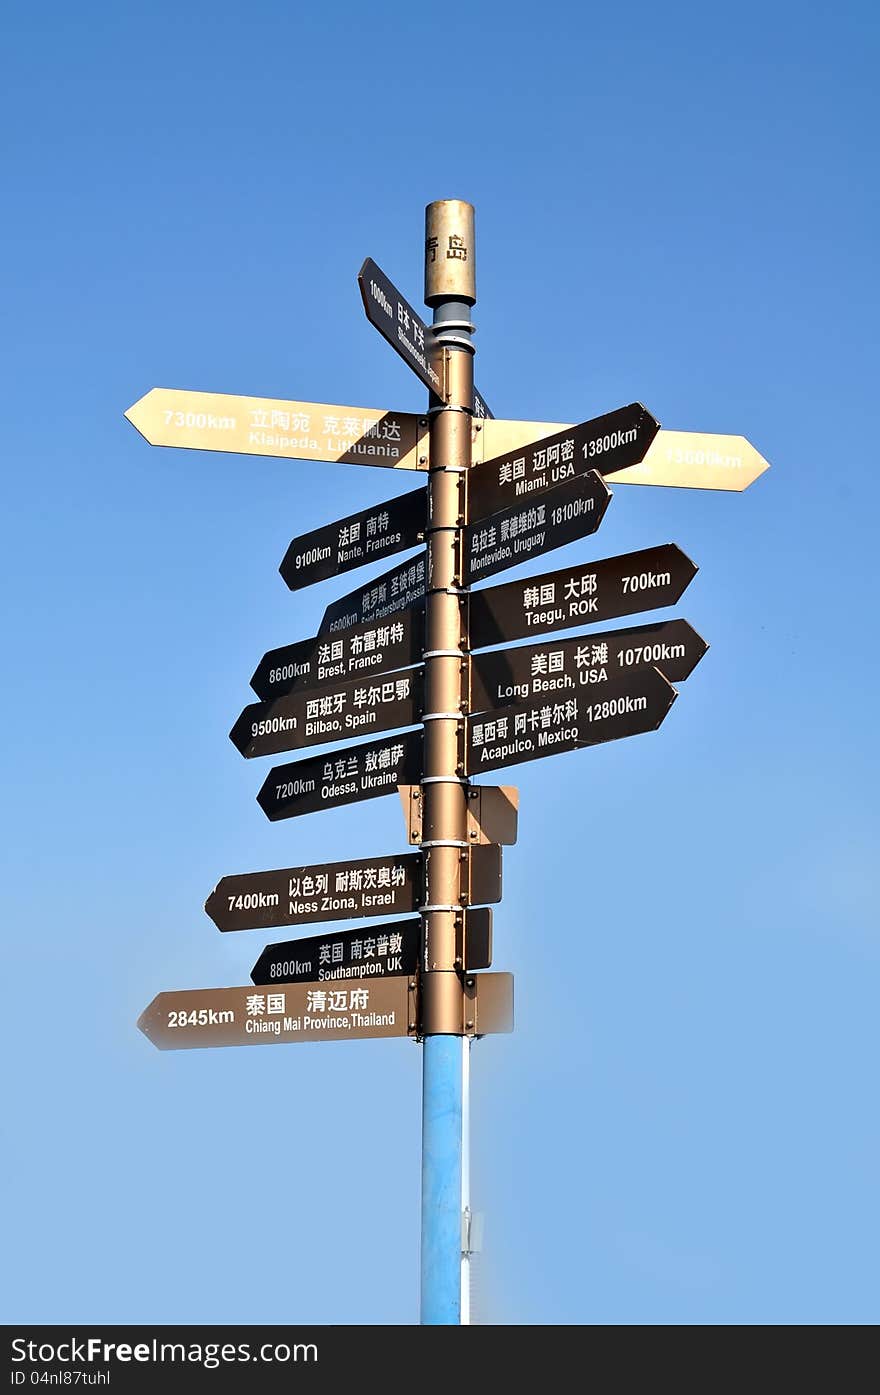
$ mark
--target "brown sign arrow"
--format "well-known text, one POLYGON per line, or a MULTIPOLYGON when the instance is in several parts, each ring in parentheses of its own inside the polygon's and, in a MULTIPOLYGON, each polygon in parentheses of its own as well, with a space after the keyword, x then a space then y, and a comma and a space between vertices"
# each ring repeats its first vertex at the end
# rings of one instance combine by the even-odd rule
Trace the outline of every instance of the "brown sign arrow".
POLYGON ((421 669, 412 669, 385 676, 367 677, 309 692, 296 692, 270 702, 250 704, 242 712, 230 732, 230 739, 243 756, 250 758, 330 743, 339 739, 409 727, 416 723, 423 707, 423 677, 421 669))
POLYGON ((427 511, 427 490, 422 488, 359 512, 295 538, 291 542, 279 568, 280 574, 290 590, 297 590, 419 545, 424 539, 427 511))
POLYGON ((342 980, 325 987, 293 984, 262 990, 253 986, 168 992, 157 995, 139 1018, 137 1027, 161 1050, 415 1035, 417 1024, 415 978, 403 974, 364 984, 360 979, 342 980))
POLYGON ((636 668, 657 667, 670 682, 686 680, 709 646, 684 619, 618 630, 600 632, 572 639, 564 639, 477 654, 470 661, 471 682, 469 707, 472 712, 492 710, 541 698, 555 697, 586 687, 598 694, 609 681, 636 668))
POLYGON ((424 624, 423 607, 410 607, 385 620, 371 621, 333 635, 321 635, 271 650, 264 654, 250 681, 251 686, 261 699, 268 701, 292 692, 322 688, 331 683, 361 676, 374 677, 413 665, 421 656, 424 624))

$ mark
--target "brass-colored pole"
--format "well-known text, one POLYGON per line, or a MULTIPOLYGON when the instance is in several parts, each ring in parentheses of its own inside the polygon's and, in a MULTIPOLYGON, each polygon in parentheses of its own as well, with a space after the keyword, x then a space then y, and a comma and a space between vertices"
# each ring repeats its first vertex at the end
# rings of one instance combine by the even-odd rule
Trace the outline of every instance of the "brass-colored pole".
POLYGON ((475 299, 473 247, 473 207, 459 200, 443 200, 428 206, 426 217, 426 257, 425 300, 434 306, 434 338, 442 348, 446 401, 435 398, 431 409, 425 653, 425 719, 422 824, 426 892, 421 983, 421 1034, 462 1033, 465 1026, 461 974, 462 883, 467 856, 467 794, 463 763, 464 741, 463 700, 465 691, 461 546, 466 472, 471 462, 471 426, 473 402, 473 352, 469 311, 475 299))
POLYGON ((427 206, 425 300, 434 307, 433 342, 444 395, 432 398, 431 407, 425 654, 424 768, 422 780, 422 847, 425 864, 425 896, 420 984, 420 1033, 423 1039, 421 1323, 459 1325, 469 1321, 469 1250, 463 1238, 469 1207, 468 1128, 470 1033, 463 982, 463 926, 467 860, 467 791, 464 773, 464 678, 461 547, 465 474, 470 465, 473 380, 470 309, 475 299, 473 264, 473 208, 457 201, 442 201, 427 206))

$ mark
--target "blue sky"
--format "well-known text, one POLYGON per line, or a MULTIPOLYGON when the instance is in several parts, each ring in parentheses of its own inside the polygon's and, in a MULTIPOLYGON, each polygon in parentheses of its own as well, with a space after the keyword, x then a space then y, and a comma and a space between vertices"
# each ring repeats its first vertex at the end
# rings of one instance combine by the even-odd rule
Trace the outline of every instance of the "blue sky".
POLYGON ((701 568, 673 615, 686 617, 712 645, 659 732, 507 772, 521 790, 520 843, 505 853, 505 896, 495 915, 495 967, 516 974, 517 1032, 474 1048, 474 1205, 487 1217, 477 1305, 483 1320, 513 1323, 839 1323, 877 1320, 877 1044, 876 439, 876 7, 778 4, 474 5, 439 14, 410 4, 256 4, 11 5, 0 59, 4 187, 3 400, 6 797, 2 817, 7 1098, 7 1321, 415 1322, 418 1310, 419 1048, 399 1041, 158 1054, 134 1028, 140 1011, 159 990, 242 983, 270 934, 218 935, 201 904, 222 874, 402 850, 403 822, 392 798, 270 825, 254 800, 270 761, 244 762, 226 738, 263 650, 312 635, 323 610, 354 578, 289 594, 276 569, 292 536, 402 491, 391 471, 150 449, 121 414, 154 384, 419 411, 424 389, 365 321, 354 278, 368 254, 419 305, 424 204, 463 196, 477 206, 477 381, 497 416, 576 421, 639 398, 669 428, 744 433, 774 467, 743 496, 618 487, 599 534, 554 555, 552 567, 674 540, 701 568))

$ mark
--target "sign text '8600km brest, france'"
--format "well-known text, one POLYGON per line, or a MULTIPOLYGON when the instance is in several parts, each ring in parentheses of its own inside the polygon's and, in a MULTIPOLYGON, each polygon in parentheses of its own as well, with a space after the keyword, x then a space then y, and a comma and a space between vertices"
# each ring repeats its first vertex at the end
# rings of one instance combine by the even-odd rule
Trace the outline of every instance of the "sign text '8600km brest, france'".
POLYGON ((250 681, 251 686, 261 699, 268 701, 291 692, 321 688, 335 681, 362 676, 375 676, 405 668, 416 663, 421 656, 424 623, 422 606, 410 607, 383 621, 372 621, 332 635, 317 636, 269 651, 262 658, 250 681))

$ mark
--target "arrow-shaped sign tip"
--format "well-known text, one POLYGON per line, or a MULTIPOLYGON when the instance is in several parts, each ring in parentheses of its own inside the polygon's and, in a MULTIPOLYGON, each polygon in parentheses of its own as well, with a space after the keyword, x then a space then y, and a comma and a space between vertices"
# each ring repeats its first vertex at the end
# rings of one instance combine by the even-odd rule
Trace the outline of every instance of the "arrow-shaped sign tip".
POLYGON ((157 389, 153 388, 125 411, 124 416, 130 423, 148 443, 153 444, 148 429, 148 424, 150 413, 148 403, 157 389))

